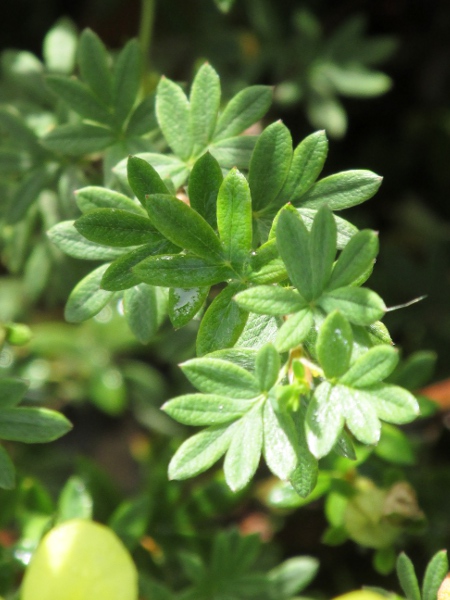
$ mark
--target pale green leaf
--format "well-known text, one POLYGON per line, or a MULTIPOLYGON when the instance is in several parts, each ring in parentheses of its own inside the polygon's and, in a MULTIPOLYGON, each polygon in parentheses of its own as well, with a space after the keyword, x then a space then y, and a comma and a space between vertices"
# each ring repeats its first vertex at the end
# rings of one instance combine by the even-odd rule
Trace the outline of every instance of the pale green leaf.
POLYGON ((161 408, 174 419, 182 424, 194 426, 202 426, 217 425, 231 422, 243 416, 252 407, 253 401, 235 399, 215 394, 186 394, 175 398, 165 403, 161 408))
POLYGON ((191 155, 193 147, 193 139, 190 124, 190 107, 188 99, 180 86, 165 77, 162 77, 157 87, 156 106, 156 112, 159 125, 167 142, 174 153, 183 160, 187 160, 191 155))
POLYGON ((105 272, 109 266, 109 262, 99 267, 93 271, 78 283, 71 293, 65 307, 64 315, 67 321, 75 323, 84 321, 94 316, 112 299, 113 293, 100 288, 100 283, 105 272))

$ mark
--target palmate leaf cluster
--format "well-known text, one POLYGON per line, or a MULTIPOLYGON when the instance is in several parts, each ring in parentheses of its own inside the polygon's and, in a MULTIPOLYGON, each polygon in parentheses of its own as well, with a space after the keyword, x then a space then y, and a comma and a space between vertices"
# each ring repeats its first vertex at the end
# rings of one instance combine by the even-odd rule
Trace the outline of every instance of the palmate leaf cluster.
POLYGON ((125 316, 140 342, 150 341, 167 314, 176 329, 198 318, 197 357, 182 365, 183 372, 200 393, 187 394, 169 401, 164 408, 173 418, 189 426, 207 427, 183 443, 170 463, 169 475, 179 480, 196 475, 210 467, 224 455, 225 480, 234 491, 246 486, 257 470, 262 455, 272 473, 291 484, 302 497, 310 493, 317 482, 317 460, 333 451, 354 458, 352 438, 370 446, 379 442, 382 421, 399 424, 413 420, 420 410, 413 394, 386 381, 399 360, 388 333, 380 321, 387 309, 377 293, 362 286, 370 275, 379 249, 377 233, 358 229, 332 213, 368 200, 377 190, 382 179, 367 170, 345 171, 318 180, 329 149, 324 131, 311 134, 294 149, 290 133, 281 121, 268 126, 258 138, 238 135, 268 109, 267 88, 255 86, 242 91, 220 112, 220 86, 217 74, 207 63, 198 70, 188 99, 180 86, 164 77, 158 86, 155 103, 158 123, 173 155, 146 154, 127 158, 125 183, 123 163, 118 165, 121 191, 92 186, 79 189, 75 197, 83 215, 73 222, 61 222, 48 233, 59 248, 73 256, 103 262, 75 287, 66 306, 66 318, 76 323, 97 314, 109 301, 122 299, 125 316))

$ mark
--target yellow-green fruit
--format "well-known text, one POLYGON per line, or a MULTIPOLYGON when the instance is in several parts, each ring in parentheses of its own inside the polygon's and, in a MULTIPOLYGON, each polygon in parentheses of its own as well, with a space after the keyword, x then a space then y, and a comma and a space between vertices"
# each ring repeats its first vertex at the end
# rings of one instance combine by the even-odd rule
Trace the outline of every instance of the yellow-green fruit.
POLYGON ((136 568, 128 551, 116 535, 108 527, 89 521, 77 519, 65 522, 53 529, 44 537, 36 551, 26 571, 22 587, 21 600, 137 600, 138 596, 136 568))
POLYGON ((358 591, 353 591, 340 596, 333 599, 334 600, 386 600, 385 597, 381 595, 374 592, 362 590, 356 590, 358 591))

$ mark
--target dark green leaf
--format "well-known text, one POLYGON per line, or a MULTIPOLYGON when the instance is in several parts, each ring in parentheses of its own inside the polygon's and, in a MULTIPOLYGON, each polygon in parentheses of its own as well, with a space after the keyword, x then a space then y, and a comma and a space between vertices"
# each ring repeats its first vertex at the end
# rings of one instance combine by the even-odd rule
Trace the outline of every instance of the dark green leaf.
POLYGON ((63 125, 56 128, 42 138, 41 142, 44 147, 54 152, 72 155, 79 155, 88 154, 101 151, 113 144, 115 140, 115 136, 110 129, 104 127, 82 123, 77 124, 63 125))
POLYGON ((305 307, 305 302, 296 291, 286 288, 274 286, 257 286, 243 291, 236 295, 236 302, 246 310, 260 314, 279 315, 285 315, 297 312, 305 307))
POLYGON ((246 88, 232 98, 219 118, 214 134, 214 141, 225 139, 238 135, 264 116, 271 105, 272 99, 272 91, 271 87, 258 85, 246 88))
POLYGON ((180 446, 169 464, 169 479, 184 479, 195 476, 211 467, 215 462, 221 458, 228 448, 233 434, 233 428, 227 424, 211 427, 191 437, 180 446))
POLYGON ((0 488, 10 490, 15 487, 15 471, 13 462, 4 448, 0 445, 0 488))
POLYGON ((380 440, 375 449, 376 455, 388 462, 395 465, 406 466, 413 466, 416 462, 415 452, 414 452, 411 441, 406 434, 397 427, 383 422, 380 440))
POLYGON ((351 326, 345 317, 337 311, 328 315, 320 328, 316 345, 317 356, 327 378, 331 378, 339 377, 345 373, 349 367, 351 355, 353 347, 353 336, 351 326))
POLYGON ((49 177, 45 169, 41 167, 29 172, 22 180, 16 190, 6 211, 5 219, 8 224, 15 224, 23 219, 31 205, 38 199, 40 193, 48 182, 49 177))
POLYGON ((10 106, 0 108, 0 127, 8 136, 10 141, 15 145, 17 144, 21 149, 25 149, 37 154, 42 153, 42 149, 39 146, 38 139, 36 135, 30 127, 28 127, 24 120, 16 110, 10 106))
POLYGON ((22 399, 28 388, 28 383, 23 380, 10 377, 2 377, 0 380, 0 408, 8 408, 16 406, 22 399))
POLYGON ((232 272, 226 266, 218 265, 220 266, 212 265, 203 259, 190 255, 177 254, 171 255, 149 257, 134 267, 133 271, 140 280, 148 284, 166 287, 190 287, 194 288, 199 287, 210 286, 227 280, 232 276, 232 272))
POLYGON ((121 51, 118 56, 115 63, 113 73, 113 102, 115 110, 115 116, 119 124, 123 123, 131 111, 136 100, 141 82, 141 74, 142 70, 141 59, 141 52, 137 40, 130 40, 121 51))
POLYGON ((224 472, 225 480, 231 490, 235 492, 243 489, 254 475, 258 467, 260 459, 263 439, 262 407, 259 405, 250 411, 235 424, 232 438, 224 460, 224 472))
POLYGON ((50 410, 42 408, 4 408, 0 409, 0 439, 30 443, 38 443, 49 442, 57 439, 67 433, 72 427, 69 421, 60 413, 50 410))
POLYGON ((213 301, 203 316, 197 336, 196 348, 199 356, 224 348, 231 347, 235 344, 242 332, 248 317, 248 313, 235 303, 233 299, 234 295, 243 287, 239 284, 228 284, 213 301))
POLYGON ((295 149, 287 178, 276 200, 277 205, 280 206, 287 202, 291 202, 297 206, 299 200, 311 187, 321 172, 327 156, 328 150, 328 141, 326 137, 325 131, 318 131, 305 138, 295 149))
POLYGON ((374 292, 365 288, 344 287, 326 293, 319 299, 318 303, 326 312, 339 311, 352 323, 356 325, 369 325, 380 319, 384 315, 386 308, 382 299, 374 292))
POLYGON ((65 308, 64 315, 67 321, 75 323, 84 321, 94 316, 111 300, 113 293, 100 288, 100 283, 105 272, 109 266, 109 263, 97 268, 79 282, 70 295, 65 308))
POLYGON ((167 302, 167 290, 142 283, 125 291, 123 299, 125 317, 131 330, 139 341, 144 344, 149 343, 155 335, 166 314, 167 302))
POLYGON ((156 98, 154 93, 153 93, 142 100, 133 111, 130 117, 126 130, 127 137, 142 136, 149 132, 157 129, 158 127, 155 110, 155 104, 156 98))
POLYGON ((370 171, 358 170, 338 173, 325 178, 316 183, 302 196, 301 207, 318 208, 324 204, 328 206, 331 210, 340 210, 354 206, 363 202, 375 195, 381 184, 382 178, 370 171))
POLYGON ((252 246, 252 201, 248 184, 244 176, 234 168, 226 177, 221 185, 217 199, 217 222, 220 238, 223 245, 225 258, 236 268, 241 268, 248 256, 252 246))
POLYGON ((204 304, 209 294, 209 287, 177 288, 171 287, 169 293, 168 314, 174 328, 177 329, 184 326, 194 318, 204 304))
POLYGON ((436 600, 439 588, 446 576, 448 571, 448 565, 447 550, 442 550, 434 555, 427 566, 423 582, 422 600, 436 600))
POLYGON ((188 394, 177 397, 164 404, 161 408, 174 419, 182 424, 196 426, 202 426, 217 425, 231 422, 241 417, 253 406, 253 401, 234 399, 219 395, 213 394, 188 394))
POLYGON ((115 191, 98 186, 88 186, 75 191, 75 195, 77 204, 80 210, 84 213, 97 208, 113 208, 125 210, 135 213, 142 216, 146 216, 146 211, 137 203, 128 197, 115 191))
POLYGON ((280 358, 278 352, 272 344, 267 344, 260 349, 257 355, 256 360, 255 376, 257 377, 262 392, 267 392, 274 386, 277 381, 281 364, 280 358))
POLYGON ((145 206, 147 197, 152 194, 168 194, 168 189, 155 169, 145 160, 136 156, 129 156, 127 164, 127 172, 129 185, 140 202, 145 206))
POLYGON ((397 575, 401 586, 408 600, 421 600, 421 595, 419 585, 413 564, 403 551, 398 557, 396 567, 397 575))
POLYGON ((147 200, 146 207, 151 221, 160 232, 169 240, 181 248, 187 249, 209 262, 223 263, 223 252, 219 239, 209 224, 194 209, 175 197, 163 194, 154 194, 147 200))
POLYGON ((327 285, 330 278, 336 253, 336 244, 337 238, 335 221, 331 212, 328 208, 324 207, 317 212, 310 232, 309 245, 311 259, 313 298, 319 297, 324 289, 327 285))
POLYGON ((194 386, 195 386, 202 392, 207 393, 227 395, 234 398, 243 399, 255 398, 260 394, 258 383, 254 376, 244 369, 232 363, 220 359, 203 357, 190 360, 181 365, 183 372, 194 386))
POLYGON ((148 218, 120 209, 102 209, 92 210, 75 221, 75 228, 87 239, 96 243, 117 247, 126 247, 136 245, 154 243, 161 241, 162 237, 154 228, 148 218))
POLYGON ((277 246, 281 257, 286 266, 289 277, 294 285, 298 290, 303 298, 308 302, 313 299, 311 259, 309 247, 309 235, 305 226, 300 216, 294 208, 287 208, 282 210, 277 223, 277 246))
POLYGON ((379 247, 377 234, 373 231, 367 230, 363 230, 354 235, 342 251, 335 265, 329 282, 327 288, 330 290, 351 285, 367 272, 373 266, 379 247))
POLYGON ((190 205, 196 211, 215 229, 217 225, 216 213, 217 199, 218 192, 223 180, 222 171, 216 159, 208 152, 197 160, 193 167, 189 177, 188 190, 190 205))
POLYGON ((190 96, 190 109, 191 129, 194 142, 194 153, 201 152, 209 143, 212 137, 216 123, 220 104, 221 90, 219 77, 214 69, 207 62, 201 66, 196 75, 192 85, 190 96))
POLYGON ((156 112, 159 125, 168 144, 174 153, 183 160, 188 160, 191 155, 193 147, 193 139, 190 127, 190 106, 187 98, 180 86, 165 77, 162 77, 157 87, 156 106, 156 112))
POLYGON ((370 349, 356 360, 341 379, 341 383, 354 387, 366 387, 380 382, 390 375, 395 368, 398 362, 398 353, 393 347, 385 345, 378 345, 370 349))
POLYGON ((80 36, 78 48, 78 61, 82 78, 88 84, 92 91, 104 105, 112 106, 112 79, 109 64, 109 59, 107 51, 104 45, 96 34, 91 29, 85 29, 80 36))
POLYGON ((292 157, 292 140, 289 130, 282 122, 278 121, 268 126, 259 137, 252 155, 249 171, 249 180, 254 212, 262 211, 274 201, 284 184, 290 168, 292 157))
POLYGON ((57 95, 73 110, 78 113, 81 117, 107 125, 111 125, 113 121, 112 114, 104 105, 91 91, 86 85, 75 79, 68 78, 63 76, 51 75, 46 78, 47 86, 57 95))

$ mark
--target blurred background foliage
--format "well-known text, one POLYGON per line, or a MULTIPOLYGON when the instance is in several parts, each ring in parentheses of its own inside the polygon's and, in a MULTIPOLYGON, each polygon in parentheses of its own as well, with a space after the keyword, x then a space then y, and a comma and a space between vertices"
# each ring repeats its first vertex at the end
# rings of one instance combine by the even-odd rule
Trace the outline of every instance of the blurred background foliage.
MULTIPOLYGON (((161 73, 185 83, 206 58, 221 75, 225 99, 249 83, 274 85, 274 103, 267 121, 280 117, 289 127, 296 143, 316 128, 326 128, 332 143, 325 175, 350 168, 370 168, 386 178, 375 200, 344 215, 358 226, 380 229, 381 250, 371 284, 392 307, 426 294, 426 300, 387 315, 386 324, 408 360, 395 376, 414 391, 435 380, 444 382, 426 392, 440 402, 438 410, 423 400, 424 418, 404 430, 384 425, 382 442, 374 453, 360 451, 356 464, 340 457, 324 460, 318 488, 306 502, 261 471, 258 486, 233 496, 224 485, 220 471, 187 483, 167 483, 167 462, 185 431, 158 410, 164 400, 189 389, 176 364, 194 354, 195 322, 175 333, 166 323, 148 346, 139 345, 124 324, 121 303, 111 303, 92 320, 75 326, 63 322, 63 307, 69 292, 89 268, 84 262, 64 257, 47 239, 44 232, 57 222, 78 215, 72 191, 89 183, 102 184, 102 172, 96 162, 65 158, 42 148, 36 140, 50 125, 71 119, 41 86, 42 66, 33 55, 47 62, 46 68, 55 71, 41 41, 60 18, 67 33, 65 73, 72 73, 70 45, 84 27, 91 27, 113 52, 138 33, 141 5, 137 0, 48 0, 44 3, 4 0, 0 5, 1 103, 13 103, 37 138, 17 129, 0 143, 1 242, 0 321, 3 325, 0 372, 30 380, 26 402, 62 410, 74 423, 74 430, 55 445, 31 448, 7 444, 19 472, 16 491, 0 491, 0 594, 13 588, 44 530, 68 515, 93 517, 111 525, 131 549, 142 572, 142 593, 168 600, 174 597, 161 581, 172 582, 171 589, 187 589, 190 572, 212 546, 216 530, 234 524, 242 534, 257 533, 262 543, 256 563, 258 573, 293 555, 308 554, 320 558, 320 576, 310 595, 318 598, 370 583, 395 588, 395 582, 373 573, 390 573, 397 549, 406 547, 422 569, 433 552, 450 544, 450 522, 446 490, 450 489, 450 381, 449 353, 450 337, 450 181, 447 164, 450 153, 450 8, 444 0, 427 3, 418 1, 236 0, 234 4, 209 0, 157 1, 147 59, 146 90, 153 90, 161 73), (29 52, 17 62, 17 50, 29 52)), ((157 137, 146 136, 142 144, 158 144, 157 137)), ((8 114, 1 113, 0 125, 4 131, 8 114)))

